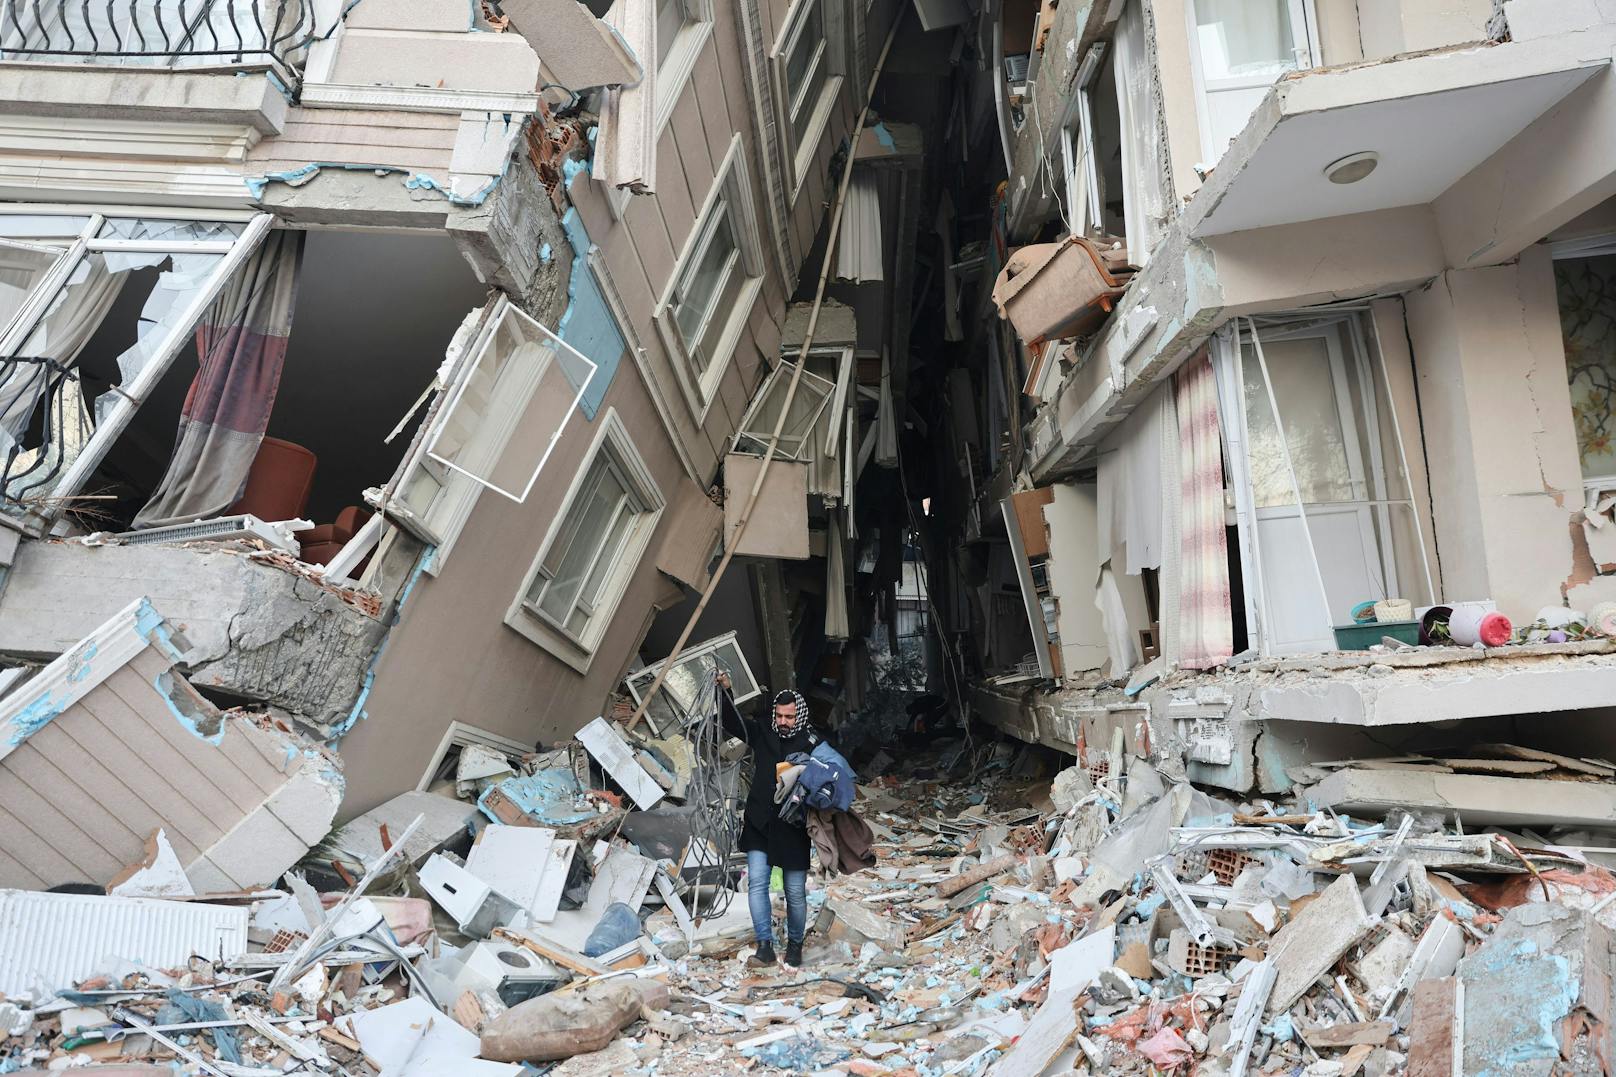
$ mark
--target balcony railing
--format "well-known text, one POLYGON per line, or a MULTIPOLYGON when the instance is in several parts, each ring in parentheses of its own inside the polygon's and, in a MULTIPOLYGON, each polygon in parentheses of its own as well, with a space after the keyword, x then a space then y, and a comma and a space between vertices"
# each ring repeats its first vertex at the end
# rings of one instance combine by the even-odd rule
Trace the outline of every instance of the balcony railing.
POLYGON ((311 43, 328 35, 333 26, 318 26, 315 0, 0 0, 0 60, 58 62, 177 68, 252 65, 275 67, 292 82, 311 43))

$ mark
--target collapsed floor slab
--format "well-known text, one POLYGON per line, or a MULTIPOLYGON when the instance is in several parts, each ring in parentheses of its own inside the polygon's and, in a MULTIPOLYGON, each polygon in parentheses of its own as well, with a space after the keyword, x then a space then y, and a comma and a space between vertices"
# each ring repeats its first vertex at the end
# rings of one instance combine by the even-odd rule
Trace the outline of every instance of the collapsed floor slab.
POLYGON ((1343 770, 1308 788, 1306 797, 1316 805, 1375 817, 1395 809, 1455 813, 1463 820, 1480 824, 1537 826, 1550 822, 1563 826, 1610 826, 1616 823, 1616 784, 1598 781, 1578 782, 1468 774, 1428 774, 1405 771, 1343 770))
POLYGON ((342 797, 343 780, 338 757, 262 717, 217 710, 175 671, 186 642, 143 597, 128 606, 0 701, 0 887, 43 888, 69 883, 107 884, 145 856, 148 836, 164 830, 194 886, 205 893, 249 889, 272 882, 326 833, 342 797))
POLYGON ((357 606, 348 595, 246 550, 219 546, 88 546, 79 542, 23 542, 0 588, 0 655, 47 659, 68 651, 119 610, 144 597, 184 633, 189 645, 180 662, 192 683, 251 701, 269 703, 322 731, 342 724, 350 714, 386 625, 357 606))

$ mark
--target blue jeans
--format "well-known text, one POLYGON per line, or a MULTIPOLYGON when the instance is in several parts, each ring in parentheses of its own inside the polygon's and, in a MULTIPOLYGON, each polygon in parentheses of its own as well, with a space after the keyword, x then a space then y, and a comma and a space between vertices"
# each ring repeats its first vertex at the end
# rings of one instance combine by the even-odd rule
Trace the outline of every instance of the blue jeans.
MULTIPOLYGON (((747 852, 748 882, 748 902, 756 939, 760 943, 773 943, 770 889, 771 866, 765 851, 752 850, 747 852)), ((806 930, 807 906, 806 870, 782 870, 782 874, 787 910, 786 924, 788 941, 801 943, 806 930)))

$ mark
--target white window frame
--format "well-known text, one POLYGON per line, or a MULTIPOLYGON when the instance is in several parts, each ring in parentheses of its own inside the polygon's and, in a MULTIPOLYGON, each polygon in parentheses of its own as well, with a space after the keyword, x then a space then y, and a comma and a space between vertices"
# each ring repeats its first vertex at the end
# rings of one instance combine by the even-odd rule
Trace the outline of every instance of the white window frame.
MULTIPOLYGON (((571 348, 511 303, 502 292, 486 305, 468 315, 446 350, 447 378, 429 420, 433 428, 424 431, 389 485, 391 503, 387 516, 395 522, 404 522, 417 538, 436 547, 436 553, 425 571, 438 576, 485 487, 521 503, 532 490, 567 424, 558 431, 520 497, 490 484, 433 452, 448 416, 507 317, 517 317, 541 329, 560 348, 571 348), (424 511, 404 510, 402 491, 425 470, 440 487, 424 511)), ((490 435, 479 452, 489 468, 499 459, 526 411, 546 368, 513 371, 515 378, 495 383, 501 394, 499 402, 482 419, 490 435)), ((578 391, 568 415, 569 422, 588 386, 588 381, 578 391)), ((596 366, 585 357, 577 356, 592 367, 596 366)))
POLYGON ((635 575, 667 504, 665 498, 614 407, 599 419, 598 430, 505 615, 505 624, 581 673, 587 673, 597 650, 628 587, 635 575), (603 454, 607 454, 643 507, 631 524, 632 532, 624 539, 612 575, 600 589, 600 598, 581 636, 571 634, 534 610, 527 596, 584 489, 586 480, 603 454))
MULTIPOLYGON (((733 646, 750 690, 734 692, 733 701, 738 707, 763 695, 764 689, 753 672, 738 639, 738 631, 732 630, 722 635, 689 646, 672 659, 672 667, 676 668, 714 653, 727 646, 733 646)), ((636 705, 645 703, 646 695, 658 674, 670 660, 664 657, 631 672, 623 680, 622 684, 630 693, 636 705)), ((670 709, 677 715, 683 715, 682 705, 674 698, 664 682, 660 692, 668 698, 670 709)), ((648 707, 646 716, 649 721, 651 717, 648 707)), ((661 736, 671 731, 663 730, 661 736)))
MULTIPOLYGON (((666 57, 656 70, 654 78, 655 99, 651 137, 654 142, 659 142, 693 75, 694 69, 713 32, 714 21, 713 0, 675 0, 684 4, 685 20, 666 57)), ((616 220, 623 221, 632 192, 627 189, 607 189, 608 208, 616 220)), ((659 50, 659 40, 653 48, 653 54, 659 50)), ((652 12, 652 23, 656 24, 656 13, 652 12)), ((617 0, 618 4, 632 0, 617 0)), ((654 4, 657 0, 644 0, 654 4)))
POLYGON ((1108 44, 1102 41, 1091 46, 1075 77, 1076 91, 1072 94, 1062 119, 1059 150, 1062 187, 1060 198, 1065 214, 1065 223, 1073 234, 1084 235, 1103 226, 1103 200, 1093 135, 1092 85, 1103 63, 1108 44), (1077 219, 1078 172, 1082 169, 1084 228, 1074 227, 1077 219))
MULTIPOLYGON (((686 400, 698 425, 702 423, 733 358, 740 337, 762 285, 764 269, 756 214, 740 136, 736 133, 652 316, 686 400), (745 276, 735 303, 728 311, 712 310, 694 336, 706 336, 712 316, 729 319, 707 364, 703 368, 685 341, 675 319, 673 300, 685 278, 698 264, 716 229, 719 213, 727 210, 739 255, 734 268, 745 276)), ((722 296, 722 283, 715 292, 722 296)))
MULTIPOLYGON (((11 203, 0 209, 2 216, 57 216, 87 219, 77 237, 59 248, 62 256, 41 278, 0 337, 0 354, 12 354, 26 342, 82 259, 91 252, 124 250, 154 253, 219 253, 221 257, 204 283, 191 297, 166 334, 154 343, 150 358, 129 384, 117 386, 118 399, 98 422, 88 443, 53 485, 44 506, 19 516, 0 512, 4 525, 42 535, 67 507, 69 499, 98 467, 132 420, 138 408, 170 368, 210 304, 266 237, 274 221, 271 214, 241 211, 130 206, 11 203), (229 240, 134 240, 98 237, 108 218, 244 223, 241 235, 229 240)), ((20 238, 34 246, 54 246, 20 238)))
POLYGON ((789 184, 789 201, 794 204, 802 189, 839 96, 843 77, 846 51, 843 35, 844 22, 838 0, 793 0, 769 57, 770 75, 773 85, 781 152, 789 184), (810 85, 818 65, 825 65, 824 80, 816 100, 794 101, 793 88, 787 85, 787 61, 805 31, 815 7, 819 9, 825 36, 809 72, 810 85), (793 118, 799 108, 809 112, 800 142, 795 140, 793 118))
POLYGON ((657 69, 655 127, 656 137, 660 138, 689 82, 701 52, 713 31, 713 0, 679 0, 685 7, 685 21, 666 57, 657 69))
POLYGON ((533 744, 520 741, 459 721, 451 721, 417 784, 415 791, 424 792, 429 790, 435 774, 452 748, 464 748, 472 746, 484 746, 509 755, 524 755, 534 752, 533 744))
MULTIPOLYGON (((1192 78, 1194 88, 1203 168, 1213 168, 1224 151, 1216 148, 1208 95, 1208 85, 1201 53, 1195 0, 1184 0, 1184 10, 1188 33, 1192 78)), ((1318 36, 1318 20, 1314 0, 1287 0, 1292 26, 1293 38, 1298 44, 1293 51, 1299 64, 1298 70, 1304 70, 1321 65, 1321 48, 1318 36)), ((1277 79, 1250 78, 1245 80, 1223 80, 1229 84, 1218 87, 1224 90, 1252 89, 1273 84, 1277 79)))
MULTIPOLYGON (((1411 515, 1426 594, 1435 602, 1438 598, 1430 568, 1418 499, 1411 487, 1406 497, 1390 498, 1386 487, 1388 470, 1394 463, 1406 477, 1409 473, 1402 430, 1393 402, 1389 429, 1399 448, 1396 462, 1383 459, 1381 441, 1385 433, 1376 400, 1376 389, 1383 389, 1391 402, 1391 388, 1383 350, 1369 348, 1364 326, 1365 310, 1353 309, 1288 326, 1282 322, 1254 327, 1259 340, 1271 343, 1297 336, 1313 336, 1340 324, 1344 337, 1327 343, 1336 399, 1344 428, 1356 429, 1369 448, 1370 460, 1348 459, 1356 489, 1354 501, 1257 506, 1250 472, 1248 406, 1244 390, 1244 345, 1252 340, 1252 321, 1237 319, 1220 328, 1213 344, 1221 431, 1231 472, 1225 479, 1233 492, 1249 641, 1264 655, 1299 653, 1298 646, 1284 646, 1273 638, 1277 581, 1269 578, 1263 566, 1259 520, 1298 519, 1313 555, 1316 581, 1283 581, 1296 588, 1326 590, 1308 522, 1332 514, 1350 513, 1359 517, 1366 550, 1373 549, 1387 594, 1400 593, 1390 521, 1391 509, 1403 506, 1411 515), (1355 378, 1366 409, 1362 424, 1352 416, 1345 379, 1355 378), (1380 539, 1374 538, 1369 516, 1378 518, 1380 539)), ((1268 405, 1282 437, 1284 419, 1268 386, 1268 405)), ((1334 649, 1333 637, 1320 633, 1326 650, 1334 649)), ((1287 471, 1294 485, 1296 475, 1287 458, 1287 471)), ((1348 456, 1359 454, 1349 438, 1348 456)))

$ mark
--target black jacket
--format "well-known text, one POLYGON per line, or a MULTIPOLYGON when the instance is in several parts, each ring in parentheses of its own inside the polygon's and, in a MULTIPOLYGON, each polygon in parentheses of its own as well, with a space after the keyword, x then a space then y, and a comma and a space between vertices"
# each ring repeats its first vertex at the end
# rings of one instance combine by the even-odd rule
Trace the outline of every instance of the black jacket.
POLYGON ((753 753, 753 778, 745 804, 740 849, 747 852, 761 850, 767 854, 770 865, 785 870, 806 870, 809 865, 809 836, 805 827, 784 822, 778 818, 778 806, 774 801, 776 765, 795 752, 809 753, 823 738, 810 727, 787 739, 776 734, 767 713, 768 701, 764 699, 765 717, 760 719, 741 715, 728 692, 720 692, 720 712, 725 730, 732 736, 746 740, 753 753))

